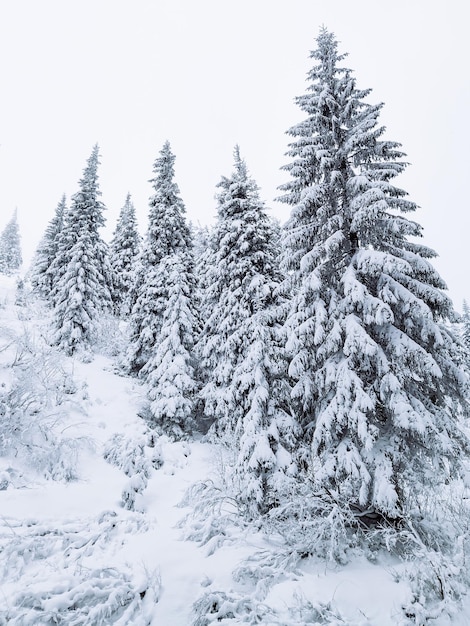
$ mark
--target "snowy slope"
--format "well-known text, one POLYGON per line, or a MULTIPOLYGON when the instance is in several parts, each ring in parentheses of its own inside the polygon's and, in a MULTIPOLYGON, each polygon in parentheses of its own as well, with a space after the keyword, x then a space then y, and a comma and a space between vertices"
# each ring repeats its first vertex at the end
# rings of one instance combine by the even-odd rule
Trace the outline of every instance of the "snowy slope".
MULTIPOLYGON (((219 513, 192 516, 192 496, 184 497, 190 487, 199 481, 217 481, 223 454, 214 445, 200 441, 172 443, 163 437, 153 443, 140 413, 145 401, 144 390, 136 380, 117 375, 111 358, 98 355, 89 364, 53 353, 67 384, 51 420, 51 402, 48 406, 46 439, 36 438, 31 446, 47 446, 47 437, 52 437, 67 458, 54 461, 74 475, 68 480, 59 472, 55 476, 41 455, 36 468, 22 449, 0 449, 0 624, 122 624, 179 626, 244 623, 274 625, 335 624, 387 626, 422 623, 407 620, 400 608, 410 601, 411 590, 398 574, 405 566, 391 557, 374 563, 358 557, 343 568, 310 558, 282 565, 283 551, 278 540, 234 520, 218 533, 214 531, 223 514, 230 518, 230 505, 223 504, 219 513), (138 492, 123 500, 123 492, 128 494, 136 484, 138 492)), ((2 278, 0 289, 1 385, 7 390, 15 370, 13 338, 41 336, 42 323, 34 317, 38 310, 15 306, 14 281, 2 278)), ((470 612, 462 609, 451 618, 443 616, 432 622, 438 626, 470 624, 470 612)))

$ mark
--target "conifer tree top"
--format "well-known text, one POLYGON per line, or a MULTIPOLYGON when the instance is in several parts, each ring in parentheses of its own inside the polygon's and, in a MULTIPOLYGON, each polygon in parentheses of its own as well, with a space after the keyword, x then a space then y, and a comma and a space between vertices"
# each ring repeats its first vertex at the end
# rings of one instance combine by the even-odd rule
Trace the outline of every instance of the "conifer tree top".
POLYGON ((186 209, 180 194, 179 188, 174 179, 174 169, 175 157, 171 150, 170 143, 166 140, 154 164, 155 175, 150 181, 153 185, 155 191, 149 202, 150 209, 149 214, 149 226, 147 231, 146 254, 152 256, 152 263, 158 263, 165 255, 184 250, 188 251, 191 247, 191 237, 190 230, 185 220, 186 209))
POLYGON ((91 154, 87 161, 87 164, 84 170, 83 175, 79 182, 80 188, 80 192, 85 193, 87 192, 95 194, 96 196, 101 195, 97 182, 98 178, 97 173, 99 163, 100 165, 99 156, 99 148, 98 144, 95 144, 91 154))
MULTIPOLYGON (((172 152, 168 139, 161 149, 159 157, 155 160, 154 167, 155 176, 149 181, 152 183, 156 193, 153 200, 155 202, 159 200, 170 202, 174 202, 179 195, 179 188, 174 180, 175 172, 174 170, 175 156, 172 152)), ((178 202, 180 206, 180 210, 184 212, 185 210, 183 202, 178 197, 178 202)))
POLYGON ((259 188, 254 179, 250 175, 245 160, 241 157, 239 146, 236 145, 233 152, 234 160, 234 170, 230 177, 223 176, 217 186, 221 191, 217 196, 219 203, 218 210, 219 218, 225 219, 230 216, 235 217, 238 213, 246 211, 244 210, 253 203, 256 207, 260 208, 264 205, 259 197, 259 188), (248 204, 243 201, 249 201, 248 204))
POLYGON ((83 226, 88 223, 92 224, 95 231, 104 225, 106 221, 103 212, 105 208, 104 204, 99 200, 101 193, 99 185, 98 167, 100 163, 99 158, 99 145, 95 144, 84 168, 82 177, 79 181, 79 190, 72 197, 71 207, 67 217, 68 221, 73 223, 78 222, 83 226))

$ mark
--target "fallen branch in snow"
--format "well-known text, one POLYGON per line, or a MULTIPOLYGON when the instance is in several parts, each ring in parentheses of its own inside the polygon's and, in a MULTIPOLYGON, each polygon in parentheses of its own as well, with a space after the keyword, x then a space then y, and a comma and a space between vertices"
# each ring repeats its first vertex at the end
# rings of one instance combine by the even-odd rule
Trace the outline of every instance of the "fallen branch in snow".
POLYGON ((108 549, 112 545, 113 551, 126 542, 126 535, 147 532, 150 527, 149 522, 140 516, 129 514, 121 518, 113 511, 106 511, 93 519, 67 521, 59 525, 53 520, 40 522, 33 520, 17 520, 0 517, 0 551, 2 555, 0 573, 0 580, 7 581, 19 580, 25 572, 36 563, 40 570, 48 565, 52 567, 68 568, 101 550, 108 549))
POLYGON ((150 525, 141 515, 126 514, 123 518, 112 511, 106 511, 93 520, 73 520, 59 525, 53 520, 48 522, 24 521, 0 518, 0 550, 2 554, 0 578, 5 588, 14 583, 14 590, 23 589, 7 596, 0 611, 0 625, 8 624, 16 626, 54 624, 62 623, 77 626, 95 626, 99 624, 139 625, 144 626, 150 624, 153 606, 159 599, 161 584, 158 572, 134 571, 127 565, 96 567, 96 563, 101 559, 108 564, 129 536, 149 531, 150 525))
POLYGON ((113 568, 88 570, 77 567, 73 573, 57 574, 53 579, 50 575, 46 581, 30 581, 26 589, 14 595, 5 611, 0 614, 0 625, 19 626, 43 626, 47 624, 67 624, 75 626, 96 626, 100 624, 112 624, 116 626, 147 626, 151 624, 154 604, 159 600, 161 584, 158 574, 154 573, 137 578, 130 572, 123 572, 113 568))
POLYGON ((343 617, 337 609, 330 603, 312 602, 304 598, 298 593, 294 594, 295 605, 287 608, 281 613, 260 602, 254 597, 246 594, 218 591, 212 591, 204 594, 193 604, 194 619, 191 626, 209 626, 213 624, 233 625, 242 624, 263 624, 270 626, 374 626, 366 618, 358 621, 343 617))
POLYGON ((194 603, 193 610, 195 617, 191 626, 210 626, 210 624, 238 624, 242 623, 255 624, 257 623, 278 624, 280 623, 272 620, 274 613, 267 607, 245 595, 233 593, 227 593, 220 591, 212 591, 204 594, 194 603), (266 617, 269 621, 265 621, 266 617))

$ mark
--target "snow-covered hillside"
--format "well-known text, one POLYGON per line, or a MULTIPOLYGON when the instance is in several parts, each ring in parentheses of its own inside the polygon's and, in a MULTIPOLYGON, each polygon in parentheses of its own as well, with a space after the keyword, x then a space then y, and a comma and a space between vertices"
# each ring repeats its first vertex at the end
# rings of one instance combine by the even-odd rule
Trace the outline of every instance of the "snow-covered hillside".
MULTIPOLYGON (((15 626, 60 624, 81 625, 123 625, 207 626, 211 624, 255 624, 294 626, 320 624, 389 626, 426 623, 424 607, 420 618, 416 566, 384 552, 373 560, 353 549, 345 565, 289 551, 284 537, 243 521, 237 514, 237 505, 221 489, 221 470, 230 460, 230 451, 202 440, 180 443, 152 436, 142 416, 146 393, 137 380, 119 375, 111 357, 98 354, 87 364, 49 348, 43 337, 44 312, 37 303, 17 305, 14 278, 0 278, 0 382, 1 386, 0 439, 0 623, 15 626), (402 608, 414 605, 413 617, 402 608)), ((452 616, 436 602, 436 626, 470 624, 470 610, 446 600, 455 592, 455 586, 444 597, 449 608, 457 606, 452 616)))

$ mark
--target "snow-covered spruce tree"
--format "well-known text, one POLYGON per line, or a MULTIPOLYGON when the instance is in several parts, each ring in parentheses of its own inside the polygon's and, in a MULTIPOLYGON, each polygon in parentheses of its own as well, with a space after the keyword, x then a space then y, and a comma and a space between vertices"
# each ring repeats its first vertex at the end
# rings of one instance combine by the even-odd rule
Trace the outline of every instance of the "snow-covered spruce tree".
POLYGON ((209 275, 210 269, 213 264, 214 251, 212 245, 212 236, 211 229, 207 226, 202 227, 192 225, 192 232, 194 259, 195 274, 197 281, 197 290, 198 308, 201 315, 201 319, 207 319, 209 315, 205 310, 204 306, 206 301, 205 293, 209 285, 209 275))
POLYGON ((285 384, 286 377, 284 352, 275 313, 279 311, 279 299, 277 292, 281 277, 278 265, 278 252, 276 230, 259 197, 258 189, 236 147, 234 154, 235 166, 231 177, 222 177, 218 199, 218 219, 214 229, 213 248, 213 265, 210 269, 206 294, 209 313, 198 345, 205 381, 201 394, 204 400, 206 414, 215 421, 213 429, 220 437, 235 438, 238 454, 235 469, 241 492, 237 497, 253 512, 264 512, 273 504, 286 470, 291 466, 291 457, 288 449, 294 433, 287 407, 288 391, 285 384))
POLYGON ((116 311, 123 316, 128 315, 132 307, 131 297, 135 276, 136 262, 140 247, 140 237, 138 232, 135 208, 131 200, 132 195, 128 194, 124 205, 121 210, 110 246, 110 263, 112 270, 113 281, 112 296, 116 311))
MULTIPOLYGON (((195 225, 191 223, 191 232, 193 244, 195 287, 194 301, 200 323, 199 327, 198 340, 205 319, 206 321, 212 312, 210 299, 207 292, 210 287, 211 275, 213 268, 215 251, 213 247, 213 227, 195 225)), ((194 409, 194 415, 197 425, 198 430, 205 434, 212 423, 212 419, 206 417, 204 409, 204 400, 198 393, 194 409)), ((202 372, 203 368, 199 358, 196 358, 195 366, 196 378, 201 382, 204 377, 202 372)), ((196 343, 195 350, 197 354, 199 350, 196 343)))
POLYGON ((463 313, 461 319, 461 335, 463 343, 467 351, 468 356, 470 361, 470 307, 465 299, 463 302, 463 313))
POLYGON ((103 213, 105 207, 99 199, 100 193, 98 181, 99 149, 96 144, 89 158, 82 177, 79 183, 80 189, 72 198, 71 206, 66 215, 64 225, 59 238, 57 254, 51 266, 51 271, 58 277, 51 294, 54 305, 54 326, 55 330, 54 343, 70 354, 74 353, 78 347, 89 349, 95 340, 99 321, 103 313, 111 309, 111 296, 110 292, 111 278, 107 247, 99 233, 99 228, 105 224, 103 213))
POLYGON ((179 189, 174 180, 174 164, 175 158, 171 151, 170 143, 166 142, 154 164, 155 177, 151 181, 155 192, 149 202, 149 221, 142 252, 139 258, 136 276, 136 301, 133 307, 130 320, 130 341, 126 359, 126 367, 131 373, 138 374, 153 355, 162 324, 164 313, 168 302, 167 276, 161 275, 160 262, 167 256, 177 253, 191 255, 191 242, 190 231, 185 219, 185 206, 179 194, 179 189))
POLYGON ((12 275, 20 270, 22 263, 22 256, 19 229, 17 221, 17 212, 16 208, 11 219, 9 222, 8 222, 0 236, 0 273, 7 275, 12 275))
POLYGON ((194 297, 195 293, 191 233, 185 218, 185 208, 174 180, 174 156, 171 151, 170 144, 166 141, 154 165, 155 177, 152 181, 155 193, 150 200, 149 224, 144 249, 139 260, 139 273, 137 299, 132 311, 130 323, 131 339, 128 354, 128 368, 137 373, 149 384, 150 420, 153 426, 177 440, 186 436, 193 430, 193 399, 196 389, 192 350, 198 329, 194 297))
POLYGON ((361 511, 373 510, 394 519, 401 516, 405 507, 427 486, 436 486, 459 474, 462 457, 469 452, 469 443, 461 428, 461 417, 466 412, 465 381, 456 364, 457 342, 443 323, 454 315, 450 299, 442 291, 446 286, 429 261, 436 254, 413 239, 421 235, 421 226, 402 215, 414 211, 417 205, 405 198, 406 193, 390 182, 405 169, 399 144, 381 139, 385 129, 377 124, 381 106, 365 103, 370 90, 359 90, 351 71, 340 65, 346 55, 339 55, 334 35, 322 29, 311 57, 315 64, 309 74, 309 90, 296 101, 308 117, 287 132, 294 138, 287 153, 293 160, 284 168, 293 178, 280 188, 286 193, 281 199, 293 207, 285 228, 283 267, 287 275, 284 287, 292 298, 286 324, 293 399, 306 451, 303 461, 311 469, 318 488, 337 495, 361 511))
POLYGON ((167 295, 167 302, 161 322, 161 326, 152 355, 143 370, 149 387, 150 411, 152 425, 175 440, 185 439, 194 429, 194 399, 197 389, 193 350, 195 341, 195 334, 198 327, 194 306, 195 280, 188 262, 187 252, 178 251, 164 257, 159 264, 159 270, 165 278, 165 288, 167 295))
POLYGON ((65 215, 67 210, 66 203, 66 197, 64 193, 56 208, 54 216, 47 225, 45 232, 37 248, 31 265, 30 276, 31 284, 34 292, 43 298, 48 300, 53 289, 54 283, 56 278, 51 271, 52 264, 58 253, 59 245, 59 240, 64 224, 65 215))
MULTIPOLYGON (((235 440, 237 444, 237 456, 234 469, 240 491, 236 498, 246 506, 246 514, 250 517, 265 513, 278 503, 290 490, 290 484, 286 477, 294 477, 297 471, 292 452, 296 442, 297 428, 290 411, 286 378, 286 361, 278 322, 275 313, 277 309, 265 309, 255 313, 243 323, 237 337, 232 338, 237 345, 239 340, 245 342, 245 354, 236 367, 230 385, 236 410, 235 440)), ((265 306, 266 291, 259 284, 258 302, 265 306)))

